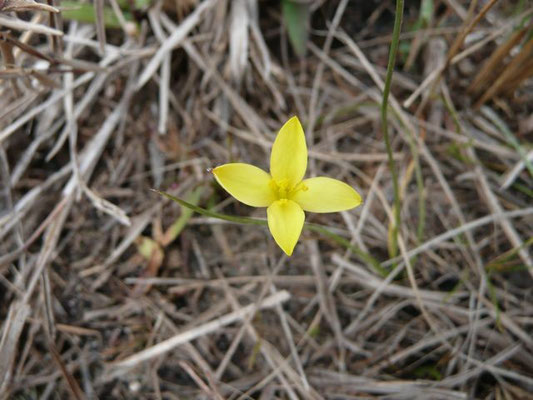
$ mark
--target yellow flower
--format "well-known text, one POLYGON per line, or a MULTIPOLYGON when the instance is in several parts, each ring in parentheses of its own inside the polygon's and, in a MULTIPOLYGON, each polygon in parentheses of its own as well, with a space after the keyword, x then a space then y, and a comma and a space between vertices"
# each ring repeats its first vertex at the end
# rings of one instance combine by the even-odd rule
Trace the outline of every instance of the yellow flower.
POLYGON ((344 211, 355 207, 361 204, 361 197, 352 187, 341 181, 326 177, 303 179, 307 168, 307 148, 303 129, 297 117, 292 117, 281 128, 273 145, 270 161, 270 174, 255 166, 243 163, 231 163, 214 168, 213 172, 218 183, 237 200, 252 207, 267 207, 268 227, 275 241, 284 252, 290 256, 300 236, 305 218, 304 211, 322 213, 344 211))

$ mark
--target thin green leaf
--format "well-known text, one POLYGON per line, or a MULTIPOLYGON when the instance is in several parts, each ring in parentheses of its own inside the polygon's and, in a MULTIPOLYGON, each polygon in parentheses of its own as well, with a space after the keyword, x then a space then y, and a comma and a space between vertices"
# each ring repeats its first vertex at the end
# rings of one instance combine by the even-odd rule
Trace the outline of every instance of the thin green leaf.
MULTIPOLYGON (((73 20, 81 22, 94 24, 96 21, 96 13, 93 5, 89 3, 81 3, 77 1, 62 1, 61 6, 62 18, 69 20, 73 20)), ((117 17, 111 7, 104 7, 103 12, 104 24, 106 28, 120 28, 121 26, 117 17)), ((129 22, 133 22, 132 14, 128 12, 124 12, 125 19, 129 22)))
POLYGON ((511 131, 507 125, 491 108, 487 107, 483 107, 481 111, 486 117, 490 119, 493 124, 498 128, 505 138, 506 142, 515 149, 524 163, 532 178, 533 176, 533 164, 529 160, 527 156, 527 152, 515 136, 511 131))
POLYGON ((205 216, 219 219, 242 224, 247 224, 260 225, 267 226, 267 221, 260 219, 245 217, 240 217, 232 216, 211 211, 190 203, 184 200, 177 197, 173 196, 168 193, 154 189, 150 189, 153 191, 179 204, 192 210, 193 211, 205 216))
POLYGON ((287 31, 288 31, 289 39, 297 55, 301 57, 305 56, 307 48, 307 43, 309 32, 309 23, 310 13, 309 4, 291 0, 282 0, 282 9, 283 17, 287 31))
POLYGON ((388 127, 388 112, 389 96, 391 88, 392 78, 397 53, 403 17, 404 5, 404 0, 397 0, 396 4, 395 19, 387 69, 382 98, 381 111, 381 120, 384 140, 387 152, 389 168, 392 176, 394 197, 394 208, 393 206, 394 217, 391 235, 389 242, 389 251, 391 251, 391 257, 394 257, 397 250, 397 242, 398 232, 401 222, 401 207, 400 192, 398 178, 398 174, 393 155, 393 152, 388 127))
POLYGON ((348 249, 363 260, 372 266, 376 273, 384 277, 388 276, 388 271, 382 267, 378 260, 377 260, 369 254, 355 246, 346 239, 330 231, 324 227, 320 225, 309 223, 305 223, 304 228, 320 233, 328 237, 344 247, 348 249))
POLYGON ((420 10, 420 19, 424 27, 430 26, 431 22, 433 18, 434 10, 434 4, 433 0, 422 0, 420 10))
MULTIPOLYGON (((175 240, 179 235, 184 228, 191 217, 194 211, 188 207, 182 206, 182 212, 180 216, 168 230, 166 233, 166 242, 169 243, 175 240)), ((189 195, 187 199, 192 205, 197 205, 200 199, 201 195, 203 191, 203 187, 198 187, 191 193, 189 195)))
MULTIPOLYGON (((384 277, 388 274, 387 270, 382 267, 377 259, 352 244, 346 239, 332 232, 325 227, 317 224, 309 223, 305 223, 304 228, 320 233, 327 237, 328 237, 352 252, 370 265, 379 274, 384 277)), ((154 189, 151 190, 193 211, 205 216, 219 219, 241 224, 249 224, 267 226, 267 220, 254 218, 232 216, 208 210, 191 203, 165 192, 154 189)))

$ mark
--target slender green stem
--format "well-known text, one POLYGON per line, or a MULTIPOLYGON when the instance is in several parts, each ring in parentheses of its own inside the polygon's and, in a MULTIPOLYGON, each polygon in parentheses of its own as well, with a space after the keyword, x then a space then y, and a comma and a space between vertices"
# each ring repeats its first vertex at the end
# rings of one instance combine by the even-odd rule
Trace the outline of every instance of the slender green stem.
POLYGON ((381 107, 381 115, 384 139, 387 151, 389 167, 393 179, 394 201, 394 223, 392 241, 393 239, 393 248, 396 248, 397 236, 400 223, 400 213, 401 209, 399 184, 398 179, 398 174, 396 168, 390 139, 388 129, 388 102, 391 86, 392 78, 397 52, 403 16, 404 0, 396 0, 396 12, 392 39, 383 94, 383 99, 381 107))
POLYGON ((195 205, 177 197, 173 196, 168 193, 154 189, 150 189, 153 191, 183 206, 202 215, 219 219, 241 224, 267 225, 267 221, 259 219, 246 217, 240 217, 223 214, 208 210, 195 205))
MULTIPOLYGON (((305 223, 304 228, 320 233, 336 242, 349 250, 373 267, 374 270, 383 277, 387 276, 387 271, 381 265, 377 259, 352 244, 346 239, 341 236, 334 233, 322 225, 311 223, 305 223)), ((202 215, 241 224, 249 224, 267 226, 268 222, 263 219, 244 217, 240 217, 223 214, 208 210, 171 195, 168 193, 153 189, 151 190, 189 209, 202 215)))
POLYGON ((347 239, 336 234, 330 231, 324 227, 320 225, 309 223, 305 223, 304 227, 308 229, 322 234, 327 237, 328 237, 349 250, 373 267, 376 273, 385 278, 388 274, 387 270, 383 267, 381 265, 374 257, 355 246, 347 239))
MULTIPOLYGON (((422 172, 420 164, 419 154, 414 135, 406 126, 400 125, 407 130, 407 139, 413 159, 415 170, 415 175, 418 193, 418 215, 417 238, 417 246, 422 242, 426 217, 426 213, 425 192, 422 172)), ((412 258, 411 262, 414 266, 416 260, 416 256, 412 258)))

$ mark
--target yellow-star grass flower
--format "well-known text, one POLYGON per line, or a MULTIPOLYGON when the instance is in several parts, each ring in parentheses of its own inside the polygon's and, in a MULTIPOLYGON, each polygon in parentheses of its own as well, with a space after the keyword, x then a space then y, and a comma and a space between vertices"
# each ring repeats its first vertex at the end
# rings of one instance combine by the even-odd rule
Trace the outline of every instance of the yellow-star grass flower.
POLYGON ((243 163, 230 163, 217 167, 212 170, 217 181, 223 188, 239 201, 253 207, 267 207, 268 227, 275 241, 286 254, 290 256, 300 236, 305 218, 305 211, 321 213, 344 211, 356 207, 362 203, 361 197, 352 187, 341 181, 326 177, 316 177, 303 180, 307 167, 307 148, 303 129, 297 117, 292 117, 281 128, 273 144, 270 161, 270 174, 255 166, 243 163))

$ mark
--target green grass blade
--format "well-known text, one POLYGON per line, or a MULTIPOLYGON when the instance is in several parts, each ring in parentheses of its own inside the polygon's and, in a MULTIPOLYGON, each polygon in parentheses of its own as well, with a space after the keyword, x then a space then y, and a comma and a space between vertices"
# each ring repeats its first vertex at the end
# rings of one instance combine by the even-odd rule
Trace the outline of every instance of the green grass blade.
POLYGON ((282 0, 282 13, 286 28, 288 32, 290 42, 297 55, 301 57, 305 56, 307 48, 307 43, 309 32, 309 23, 310 13, 309 4, 290 0, 282 0))
MULTIPOLYGON (((384 277, 388 274, 387 270, 383 268, 377 259, 352 244, 345 238, 332 232, 325 227, 321 225, 310 223, 305 223, 304 228, 320 233, 336 242, 352 252, 367 263, 379 274, 384 277)), ((208 210, 165 192, 154 189, 151 190, 187 208, 192 212, 196 212, 205 216, 215 218, 240 224, 250 224, 254 225, 267 226, 268 224, 265 219, 261 219, 245 217, 240 217, 223 214, 208 210)))

